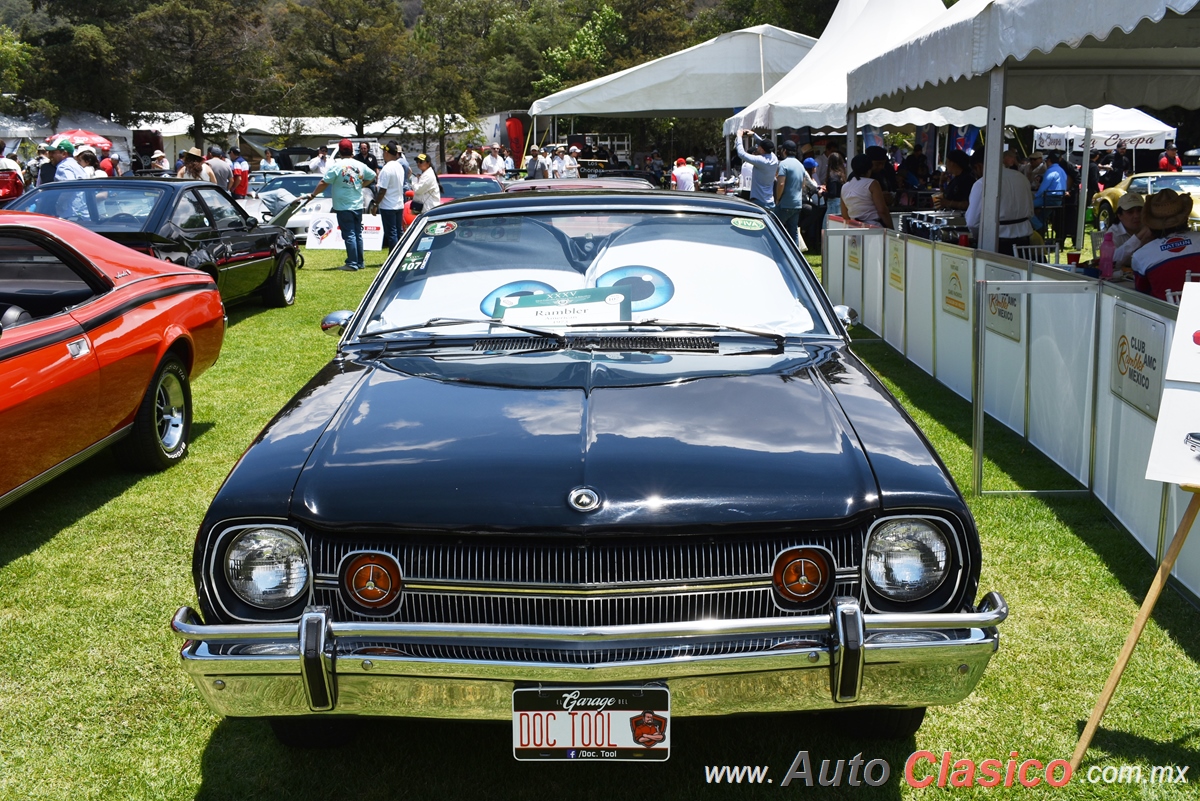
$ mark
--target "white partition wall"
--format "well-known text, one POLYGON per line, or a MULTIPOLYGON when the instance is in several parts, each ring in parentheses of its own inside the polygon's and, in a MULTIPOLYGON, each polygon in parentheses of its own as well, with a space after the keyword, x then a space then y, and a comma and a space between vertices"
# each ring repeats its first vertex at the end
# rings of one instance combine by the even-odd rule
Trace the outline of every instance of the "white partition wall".
MULTIPOLYGON (((862 235, 863 247, 852 255, 847 249, 848 235, 826 236, 827 287, 833 299, 857 309, 864 323, 910 360, 959 395, 971 399, 975 354, 973 349, 974 281, 1077 281, 1078 292, 995 297, 988 305, 981 332, 985 340, 984 411, 1026 439, 1089 489, 1150 554, 1161 557, 1164 537, 1176 529, 1188 500, 1187 493, 1144 479, 1162 386, 1159 377, 1165 369, 1163 353, 1174 326, 1175 308, 1142 294, 1047 266, 890 232, 862 235), (966 314, 952 302, 965 298, 966 314)), ((1194 537, 1182 552, 1173 576, 1190 592, 1200 596, 1200 537, 1194 537)))
POLYGON ((859 308, 860 317, 864 325, 873 331, 881 333, 883 329, 883 287, 885 280, 886 239, 887 229, 877 229, 871 234, 863 237, 862 291, 862 304, 859 308))
POLYGON ((905 336, 906 288, 906 235, 888 232, 885 242, 885 275, 883 293, 884 322, 881 331, 883 338, 894 348, 902 353, 906 352, 905 336))
POLYGON ((907 288, 905 294, 906 310, 906 357, 931 376, 935 371, 934 339, 935 335, 934 312, 934 301, 935 283, 933 275, 933 243, 918 239, 909 239, 906 244, 906 266, 907 288))
POLYGON ((972 326, 974 289, 974 251, 965 247, 937 244, 934 249, 933 287, 934 295, 933 303, 935 336, 934 376, 943 384, 965 399, 971 400, 973 375, 972 326))
POLYGON ((827 218, 827 232, 823 232, 822 241, 822 283, 830 299, 835 305, 843 303, 842 286, 842 277, 844 266, 844 258, 845 240, 842 235, 830 233, 846 227, 841 217, 831 216, 827 218))
MULTIPOLYGON (((1032 444, 1084 485, 1088 485, 1091 437, 1096 296, 1091 294, 1069 295, 1031 295, 1030 346, 1029 439, 1032 444)), ((1049 273, 1050 268, 1034 269, 1033 280, 1058 280, 1058 276, 1049 273)), ((1084 281, 1080 276, 1069 276, 1084 281)))
MULTIPOLYGON (((986 339, 985 380, 985 412, 1019 434, 1025 435, 1026 383, 1026 360, 1028 340, 1028 295, 1001 295, 991 297, 983 333, 986 339)), ((983 271, 982 278, 993 281, 1006 280, 1028 280, 1028 262, 992 254, 980 253, 976 260, 976 269, 983 271)))

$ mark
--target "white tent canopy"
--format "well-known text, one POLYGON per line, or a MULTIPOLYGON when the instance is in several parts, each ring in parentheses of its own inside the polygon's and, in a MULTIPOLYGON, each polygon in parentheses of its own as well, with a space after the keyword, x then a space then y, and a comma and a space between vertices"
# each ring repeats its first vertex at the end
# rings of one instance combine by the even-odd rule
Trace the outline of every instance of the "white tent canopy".
MULTIPOLYGON (((942 0, 841 0, 817 43, 806 57, 786 76, 739 113, 725 120, 725 134, 735 133, 739 128, 826 127, 844 128, 846 121, 846 75, 849 70, 901 41, 944 11, 942 0)), ((940 114, 880 114, 860 119, 861 123, 883 126, 904 123, 923 124, 929 122, 940 125, 949 124, 940 114)))
POLYGON ((757 97, 777 82, 802 60, 818 40, 767 24, 725 34, 684 50, 535 100, 528 112, 531 116, 568 115, 638 117, 723 117, 757 97))
MULTIPOLYGON (((1092 0, 1084 14, 1071 14, 1056 0, 962 0, 901 44, 849 72, 848 99, 851 109, 973 107, 987 103, 989 139, 1000 141, 1007 103, 1027 109, 1041 104, 1065 108, 1077 103, 1091 109, 1105 104, 1200 108, 1200 0, 1092 0)), ((985 250, 996 247, 999 215, 997 193, 985 193, 980 242, 985 250)), ((1000 148, 989 148, 984 167, 984 180, 994 186, 1000 179, 1000 148)), ((1084 204, 1078 204, 1077 238, 1082 235, 1084 204)), ((1084 125, 1093 128, 1093 114, 1086 110, 1084 125)), ((1090 139, 1085 144, 1085 170, 1090 139)))
MULTIPOLYGON (((1094 110, 1091 150, 1111 150, 1123 143, 1132 148, 1161 149, 1167 141, 1176 139, 1176 129, 1137 109, 1124 109, 1110 104, 1094 110)), ((1067 150, 1069 142, 1073 142, 1073 150, 1083 149, 1085 129, 1077 126, 1050 126, 1034 130, 1034 147, 1039 150, 1067 150)), ((1012 124, 1013 115, 1009 113, 1006 118, 1012 124)))
MULTIPOLYGON (((1062 108, 1077 105, 1093 108, 1105 105, 1162 107, 1200 105, 1200 12, 1193 11, 1199 0, 1092 0, 1076 13, 1061 3, 1044 0, 961 0, 900 45, 850 71, 848 100, 853 108, 889 109, 987 106, 989 81, 980 79, 995 67, 1006 66, 1006 103, 1024 108, 1044 105, 1062 108)), ((1044 119, 1039 124, 1064 123, 1062 119, 1044 119)))

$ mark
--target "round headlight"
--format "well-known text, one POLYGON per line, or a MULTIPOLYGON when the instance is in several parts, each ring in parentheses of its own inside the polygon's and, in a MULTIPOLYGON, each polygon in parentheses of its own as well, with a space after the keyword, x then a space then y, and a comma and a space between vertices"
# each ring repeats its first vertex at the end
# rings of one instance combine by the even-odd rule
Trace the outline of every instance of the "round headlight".
POLYGON ((265 609, 280 609, 294 602, 308 588, 309 570, 304 543, 290 531, 272 528, 249 528, 237 534, 230 544, 226 553, 225 573, 230 586, 238 598, 253 606, 265 609))
POLYGON ((871 585, 887 598, 898 601, 913 601, 923 598, 937 589, 947 577, 949 562, 949 542, 940 529, 925 521, 912 517, 886 521, 875 528, 869 538, 866 551, 866 576, 871 585))

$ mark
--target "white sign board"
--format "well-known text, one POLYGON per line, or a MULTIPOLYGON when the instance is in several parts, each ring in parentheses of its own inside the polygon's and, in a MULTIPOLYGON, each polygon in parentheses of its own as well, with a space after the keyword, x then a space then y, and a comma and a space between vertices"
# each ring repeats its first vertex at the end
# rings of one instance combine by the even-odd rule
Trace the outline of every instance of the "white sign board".
POLYGON ((1200 407, 1200 283, 1189 282, 1185 284, 1169 354, 1169 367, 1146 473, 1146 479, 1181 485, 1200 485, 1200 407))
MULTIPOLYGON (((985 322, 987 329, 1017 342, 1021 341, 1023 327, 1020 295, 994 294, 988 297, 988 312, 985 322)), ((987 281, 1022 280, 1023 276, 1020 271, 998 265, 987 263, 984 268, 987 281)))
POLYGON ((1164 356, 1166 325, 1160 320, 1145 314, 1119 301, 1114 308, 1113 347, 1113 359, 1110 388, 1113 393, 1152 418, 1158 417, 1163 384, 1164 356))
MULTIPOLYGON (((344 249, 345 245, 337 220, 336 214, 332 212, 315 214, 310 222, 306 248, 311 249, 344 249)), ((383 249, 383 239, 382 218, 378 215, 363 214, 363 225, 364 251, 377 251, 383 249)))

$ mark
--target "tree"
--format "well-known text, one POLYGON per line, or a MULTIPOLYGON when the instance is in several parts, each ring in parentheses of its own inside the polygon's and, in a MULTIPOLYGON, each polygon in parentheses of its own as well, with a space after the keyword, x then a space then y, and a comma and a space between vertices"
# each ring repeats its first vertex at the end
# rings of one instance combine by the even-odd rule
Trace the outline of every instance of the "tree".
POLYGON ((209 116, 216 114, 232 114, 250 107, 262 86, 269 80, 268 31, 262 12, 262 0, 168 0, 152 6, 134 17, 128 27, 130 35, 154 45, 129 48, 133 76, 148 111, 182 111, 191 115, 193 122, 192 133, 197 147, 203 147, 209 116))
POLYGON ((622 16, 606 3, 593 12, 592 16, 575 34, 565 47, 552 47, 544 53, 545 64, 543 77, 533 83, 533 90, 539 95, 551 94, 565 87, 597 78, 606 73, 606 66, 612 63, 616 49, 625 44, 626 39, 622 27, 622 16))
POLYGON ((721 34, 761 24, 770 24, 799 33, 815 37, 819 37, 837 6, 837 0, 722 0, 718 4, 697 14, 694 25, 694 34, 698 43, 721 34))
POLYGON ((408 38, 398 4, 393 0, 309 0, 300 3, 289 0, 283 23, 284 62, 304 81, 310 102, 354 124, 357 135, 362 136, 367 125, 407 110, 404 95, 388 90, 398 85, 408 49, 408 38))

